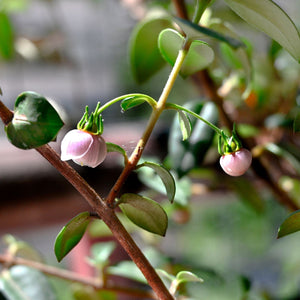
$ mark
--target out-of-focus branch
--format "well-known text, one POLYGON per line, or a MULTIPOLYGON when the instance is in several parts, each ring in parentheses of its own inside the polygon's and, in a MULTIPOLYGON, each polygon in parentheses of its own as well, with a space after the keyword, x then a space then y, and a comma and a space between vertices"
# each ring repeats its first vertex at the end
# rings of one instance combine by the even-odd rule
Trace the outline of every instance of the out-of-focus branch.
POLYGON ((83 276, 68 270, 63 269, 52 266, 47 265, 42 263, 30 260, 19 257, 14 257, 10 255, 6 254, 0 254, 0 263, 8 267, 16 265, 21 265, 30 267, 40 271, 45 274, 66 280, 83 284, 83 285, 87 285, 97 290, 101 290, 110 291, 118 293, 125 294, 129 296, 138 297, 149 299, 155 299, 155 295, 150 291, 143 290, 117 286, 109 282, 104 285, 99 278, 83 276))

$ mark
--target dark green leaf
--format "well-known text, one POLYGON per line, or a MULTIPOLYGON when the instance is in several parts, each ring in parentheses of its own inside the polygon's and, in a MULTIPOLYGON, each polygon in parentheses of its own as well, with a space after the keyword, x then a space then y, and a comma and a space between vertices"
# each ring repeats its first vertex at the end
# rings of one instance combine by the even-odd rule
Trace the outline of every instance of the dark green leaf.
POLYGON ((120 208, 131 221, 138 226, 150 232, 163 236, 165 235, 168 225, 168 218, 165 212, 161 206, 156 202, 148 198, 135 194, 123 194, 120 200, 120 208))
POLYGON ((145 162, 138 166, 138 168, 140 168, 144 166, 148 167, 154 170, 161 179, 165 187, 169 201, 172 203, 174 199, 176 191, 176 188, 175 181, 171 173, 162 165, 156 163, 150 162, 145 162))
POLYGON ((24 92, 18 96, 15 103, 14 116, 12 121, 5 128, 8 138, 12 144, 21 149, 27 149, 36 148, 54 140, 58 132, 64 124, 58 114, 51 104, 42 96, 34 92, 24 92))
POLYGON ((54 300, 57 298, 46 276, 42 273, 34 269, 24 266, 18 265, 20 266, 14 266, 7 270, 2 271, 0 278, 0 290, 5 297, 10 300, 26 300, 30 299, 49 300, 54 300))
POLYGON ((209 28, 201 26, 190 21, 176 17, 175 20, 176 22, 187 35, 196 39, 200 38, 201 39, 204 37, 199 34, 205 35, 218 40, 222 42, 224 42, 228 44, 234 48, 243 47, 245 46, 243 42, 230 36, 225 35, 209 28))
POLYGON ((246 22, 267 34, 284 48, 300 63, 300 38, 299 33, 295 25, 290 18, 277 4, 270 0, 225 0, 232 10, 242 17, 246 22))
POLYGON ((13 30, 9 17, 4 13, 0 11, 0 52, 1 56, 5 59, 8 59, 12 58, 14 51, 14 37, 13 30))
MULTIPOLYGON (((188 53, 185 59, 181 68, 180 74, 185 77, 205 68, 213 61, 214 57, 214 53, 212 49, 205 42, 194 40, 191 45, 188 53)), ((180 49, 181 49, 185 39, 181 34, 176 31, 172 29, 165 29, 160 33, 159 38, 159 48, 163 57, 167 62, 173 66, 175 62, 180 49)))
POLYGON ((68 222, 62 229, 59 233, 56 238, 54 249, 56 257, 59 262, 77 245, 83 236, 90 221, 90 212, 83 212, 78 215, 68 222))
POLYGON ((164 29, 172 26, 170 20, 166 17, 158 17, 152 18, 152 17, 140 22, 133 32, 130 42, 130 56, 132 69, 134 77, 138 83, 142 83, 149 79, 153 75, 164 66, 165 63, 160 54, 157 45, 157 41, 159 33, 164 29))
POLYGON ((278 231, 277 239, 278 238, 280 238, 292 233, 296 232, 300 230, 300 210, 297 210, 288 216, 281 225, 278 231))

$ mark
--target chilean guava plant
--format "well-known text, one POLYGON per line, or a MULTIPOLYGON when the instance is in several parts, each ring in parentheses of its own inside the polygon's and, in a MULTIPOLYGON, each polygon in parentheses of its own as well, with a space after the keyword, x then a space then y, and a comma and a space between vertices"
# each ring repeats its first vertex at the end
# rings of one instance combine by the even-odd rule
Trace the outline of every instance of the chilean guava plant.
MULTIPOLYGON (((297 133, 299 129, 299 94, 300 70, 290 78, 284 76, 284 67, 279 68, 279 61, 286 60, 297 69, 300 59, 300 36, 296 25, 286 12, 272 0, 175 0, 171 1, 147 1, 140 3, 144 10, 144 17, 137 22, 129 42, 129 55, 132 74, 139 84, 145 83, 167 66, 169 70, 159 97, 135 92, 96 102, 94 109, 82 103, 82 117, 75 128, 68 132, 61 142, 59 154, 48 143, 54 141, 64 124, 58 113, 46 98, 37 91, 20 92, 12 111, 0 101, 0 114, 8 140, 15 146, 23 150, 35 149, 72 185, 90 206, 90 211, 84 211, 73 217, 61 230, 53 242, 56 257, 59 263, 76 247, 88 230, 96 224, 106 224, 116 242, 103 242, 93 245, 88 261, 96 270, 94 278, 84 278, 76 273, 47 265, 39 254, 29 245, 11 236, 5 236, 6 252, 0 256, 2 267, 0 275, 0 299, 58 299, 55 290, 49 281, 48 276, 72 283, 70 299, 118 299, 119 295, 126 294, 137 299, 213 299, 200 291, 217 290, 222 281, 216 274, 212 284, 201 265, 201 257, 194 257, 185 265, 174 262, 156 248, 155 256, 164 262, 156 266, 134 239, 130 225, 153 236, 165 237, 178 216, 183 230, 192 212, 193 185, 207 170, 215 189, 229 188, 243 196, 254 210, 260 211, 266 201, 260 191, 263 187, 271 199, 286 209, 286 216, 278 226, 278 239, 300 230, 299 199, 295 189, 299 186, 300 159, 297 133), (118 105, 123 113, 143 105, 150 109, 150 114, 145 116, 143 133, 132 151, 125 150, 123 146, 109 141, 109 137, 104 138, 105 126, 103 115, 113 107, 118 105), (122 171, 106 195, 98 194, 72 166, 71 160, 83 168, 97 168, 113 151, 121 157, 122 171), (263 32, 269 41, 268 52, 263 59, 271 73, 261 71, 261 58, 256 54, 255 41, 246 39, 240 34, 235 22, 215 13, 220 4, 252 31, 263 32), (145 157, 144 152, 156 126, 163 119, 166 112, 173 113, 175 119, 170 121, 168 133, 168 153, 164 159, 145 157), (183 78, 185 84, 194 84, 199 90, 199 99, 174 101, 172 93, 178 82, 178 77, 183 78), (149 189, 144 192, 123 192, 129 177, 135 171, 138 179, 149 189), (120 262, 117 266, 110 265, 109 259, 117 243, 126 251, 131 261, 120 262), (112 274, 134 280, 140 285, 122 286, 115 283, 112 274), (281 134, 272 137, 271 133, 275 130, 281 134), (282 90, 275 88, 277 84, 282 90)), ((4 60, 10 58, 13 52, 13 36, 8 1, 2 1, 0 8, 0 53, 4 60)), ((251 299, 252 282, 241 274, 239 288, 233 299, 251 299)), ((256 299, 274 299, 261 292, 256 292, 256 299)), ((6 87, 1 85, 1 95, 4 100, 6 87)), ((229 299, 221 293, 215 299, 229 299)))

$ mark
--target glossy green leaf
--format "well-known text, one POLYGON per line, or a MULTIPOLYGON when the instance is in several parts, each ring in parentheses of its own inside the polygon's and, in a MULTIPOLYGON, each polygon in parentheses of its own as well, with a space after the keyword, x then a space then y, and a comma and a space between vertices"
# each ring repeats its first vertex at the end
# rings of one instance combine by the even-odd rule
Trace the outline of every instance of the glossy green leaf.
POLYGON ((239 15, 247 22, 251 25, 264 32, 277 42, 284 48, 300 63, 300 38, 299 33, 295 25, 288 15, 275 3, 270 0, 225 0, 229 7, 239 15))
POLYGON ((57 299, 53 289, 46 276, 41 272, 31 268, 24 266, 19 265, 11 267, 9 270, 4 270, 0 275, 0 290, 6 299, 13 300, 26 300, 30 299, 49 300, 53 300, 57 299))
POLYGON ((278 231, 277 239, 278 238, 280 238, 295 232, 300 231, 300 210, 297 210, 288 216, 281 225, 278 231))
POLYGON ((125 194, 121 197, 119 206, 123 212, 133 223, 149 232, 164 236, 166 232, 168 225, 168 218, 163 208, 156 202, 148 198, 135 194, 125 194))
POLYGON ((138 168, 144 167, 145 166, 150 168, 154 170, 161 179, 165 187, 169 201, 172 203, 174 199, 176 191, 176 188, 175 181, 171 173, 162 165, 152 162, 146 161, 138 166, 138 168))
MULTIPOLYGON (((191 117, 192 132, 189 139, 183 141, 180 131, 180 125, 178 122, 177 118, 175 118, 171 127, 168 143, 169 155, 171 166, 177 173, 180 178, 193 169, 198 167, 204 159, 205 155, 213 141, 215 133, 210 127, 200 120, 193 117, 191 117)), ((193 101, 186 104, 185 107, 190 110, 200 115, 200 116, 214 124, 218 123, 218 111, 214 104, 210 102, 206 103, 193 101)))
MULTIPOLYGON (((205 68, 210 65, 214 58, 214 54, 213 50, 209 47, 207 43, 198 40, 194 40, 191 45, 187 55, 185 59, 181 68, 180 74, 184 77, 191 75, 196 72, 205 68)), ((167 62, 173 66, 176 60, 179 50, 181 49, 185 39, 181 34, 176 31, 172 29, 165 29, 160 33, 159 38, 159 48, 161 53, 163 57, 167 62)))
POLYGON ((121 105, 122 111, 127 111, 127 110, 140 105, 146 102, 151 106, 155 108, 156 102, 152 97, 142 94, 135 94, 122 100, 121 105))
POLYGON ((8 16, 2 11, 0 11, 0 54, 4 59, 8 59, 12 58, 14 51, 14 35, 12 25, 8 16))
POLYGON ((59 233, 56 238, 54 249, 56 257, 59 262, 77 245, 83 236, 90 221, 90 212, 83 212, 78 215, 69 221, 62 229, 59 233))
POLYGON ((182 135, 182 139, 185 140, 189 138, 191 134, 191 124, 190 120, 185 112, 184 112, 180 110, 179 109, 178 114, 179 122, 182 135))
POLYGON ((165 63, 160 54, 157 45, 157 41, 159 33, 164 29, 172 26, 170 20, 166 17, 161 17, 147 18, 138 24, 136 28, 133 31, 132 36, 130 42, 130 57, 131 65, 133 73, 135 79, 138 83, 142 83, 146 81, 159 70, 163 67, 165 63))
POLYGON ((236 48, 243 47, 245 46, 243 42, 237 39, 206 27, 196 24, 188 20, 183 19, 176 17, 175 20, 176 22, 187 35, 191 38, 196 39, 201 39, 199 40, 205 39, 206 36, 209 37, 213 38, 221 42, 224 42, 230 45, 231 47, 236 48))
POLYGON ((17 97, 15 104, 14 115, 13 119, 5 128, 7 136, 11 143, 17 147, 23 149, 29 149, 38 147, 46 144, 54 140, 58 132, 64 124, 58 114, 51 104, 42 96, 34 92, 24 92, 17 97))

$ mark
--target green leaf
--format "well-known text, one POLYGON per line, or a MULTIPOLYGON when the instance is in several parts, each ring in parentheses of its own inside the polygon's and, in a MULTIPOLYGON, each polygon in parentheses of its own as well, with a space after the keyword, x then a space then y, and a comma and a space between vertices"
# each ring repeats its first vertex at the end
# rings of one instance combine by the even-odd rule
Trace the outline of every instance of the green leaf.
POLYGON ((180 110, 179 109, 178 114, 179 122, 182 135, 182 139, 185 140, 189 138, 191 134, 191 124, 190 120, 185 112, 184 112, 180 110))
POLYGON ((157 39, 160 32, 164 29, 172 26, 170 20, 166 17, 161 16, 161 17, 150 18, 146 18, 144 21, 140 22, 133 32, 130 42, 130 57, 131 65, 133 73, 135 79, 138 83, 142 83, 146 81, 159 70, 163 67, 165 63, 160 54, 157 45, 157 39))
POLYGON ((116 247, 116 245, 115 243, 111 241, 112 242, 100 242, 92 245, 91 250, 92 257, 90 259, 89 257, 89 262, 93 264, 93 265, 101 268, 109 263, 108 262, 109 257, 112 253, 116 247))
POLYGON ((151 106, 154 107, 156 106, 156 101, 151 97, 144 94, 134 94, 130 96, 125 98, 126 99, 122 100, 121 105, 122 111, 127 111, 127 110, 140 105, 146 102, 151 106))
POLYGON ((2 271, 0 278, 0 292, 4 295, 5 299, 22 300, 34 299, 45 300, 53 300, 57 299, 52 287, 47 278, 43 273, 34 269, 25 266, 17 265, 19 266, 14 266, 7 270, 2 271))
POLYGON ((124 158, 124 162, 125 166, 128 160, 128 157, 126 152, 123 148, 118 145, 114 144, 115 143, 106 142, 107 150, 107 152, 117 152, 121 154, 124 158))
POLYGON ((179 283, 188 282, 203 282, 203 279, 199 277, 193 273, 188 271, 181 271, 176 275, 176 279, 179 283))
POLYGON ((277 239, 278 238, 280 238, 292 233, 296 232, 300 230, 300 210, 297 210, 288 216, 281 225, 278 231, 277 239))
POLYGON ((139 165, 138 164, 138 168, 144 167, 145 166, 150 168, 154 170, 161 179, 165 187, 169 201, 172 203, 174 199, 176 191, 176 188, 175 181, 171 173, 162 165, 152 162, 147 161, 139 165))
POLYGON ((34 92, 24 92, 17 97, 15 104, 14 115, 13 119, 5 128, 7 136, 11 143, 17 147, 23 149, 27 149, 36 148, 54 140, 58 132, 64 124, 58 114, 51 104, 42 96, 34 92))
MULTIPOLYGON (((184 61, 181 69, 180 74, 184 77, 191 75, 196 72, 205 68, 210 65, 214 58, 214 54, 213 50, 209 47, 207 43, 198 40, 194 40, 191 45, 187 55, 184 61)), ((159 48, 163 57, 167 62, 173 66, 176 60, 179 50, 181 49, 185 39, 182 35, 175 30, 171 29, 165 29, 160 33, 159 38, 159 48)))
POLYGON ((288 15, 275 3, 270 0, 225 0, 229 7, 238 14, 242 18, 251 25, 270 36, 270 37, 276 41, 284 48, 300 63, 300 38, 299 33, 295 25, 288 15))
POLYGON ((168 225, 168 218, 165 212, 161 206, 156 202, 148 198, 135 194, 123 194, 120 200, 120 207, 123 212, 133 223, 149 232, 163 236, 165 235, 168 225))
POLYGON ((12 58, 14 51, 14 35, 12 25, 9 18, 5 13, 0 11, 0 54, 4 59, 8 59, 12 58))
POLYGON ((77 245, 83 236, 90 221, 90 212, 83 212, 78 215, 68 222, 62 229, 59 233, 56 238, 54 249, 56 257, 59 262, 77 245))
POLYGON ((216 39, 221 42, 224 42, 230 45, 231 47, 236 48, 243 47, 245 46, 243 42, 237 39, 230 36, 225 35, 209 28, 196 24, 188 20, 183 19, 176 17, 175 18, 176 23, 181 27, 181 28, 190 38, 199 39, 204 39, 206 35, 207 36, 216 39))

